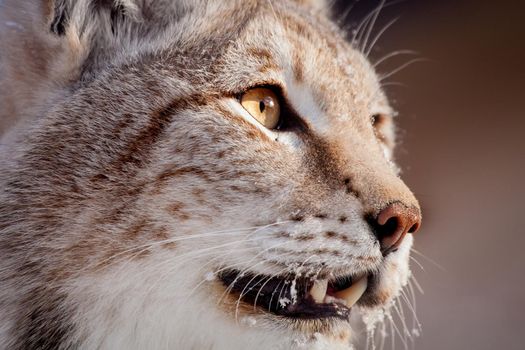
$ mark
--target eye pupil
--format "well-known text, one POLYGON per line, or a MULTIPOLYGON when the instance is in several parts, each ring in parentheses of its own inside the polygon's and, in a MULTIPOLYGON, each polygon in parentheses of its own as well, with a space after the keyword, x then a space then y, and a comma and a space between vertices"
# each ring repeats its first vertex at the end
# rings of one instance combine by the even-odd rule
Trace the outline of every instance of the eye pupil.
POLYGON ((270 89, 262 87, 260 88, 252 88, 245 92, 241 97, 241 104, 252 117, 268 129, 273 129, 278 126, 280 118, 280 108, 276 94, 270 89))

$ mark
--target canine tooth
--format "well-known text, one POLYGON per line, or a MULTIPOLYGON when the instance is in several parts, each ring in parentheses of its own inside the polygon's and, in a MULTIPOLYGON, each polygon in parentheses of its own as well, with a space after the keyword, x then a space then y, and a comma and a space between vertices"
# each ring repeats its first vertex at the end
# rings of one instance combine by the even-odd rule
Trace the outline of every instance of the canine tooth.
POLYGON ((328 280, 324 279, 326 280, 316 280, 313 285, 310 291, 310 293, 312 297, 316 303, 322 303, 325 297, 327 289, 328 281, 328 280))
POLYGON ((367 277, 365 276, 358 280, 354 283, 348 288, 338 292, 334 294, 337 298, 345 300, 347 307, 352 307, 359 299, 363 295, 367 288, 367 277))

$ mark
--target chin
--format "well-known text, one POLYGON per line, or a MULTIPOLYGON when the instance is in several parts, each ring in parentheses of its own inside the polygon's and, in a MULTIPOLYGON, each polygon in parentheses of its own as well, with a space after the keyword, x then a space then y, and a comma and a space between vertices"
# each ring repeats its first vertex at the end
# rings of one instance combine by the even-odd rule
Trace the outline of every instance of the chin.
POLYGON ((357 275, 347 274, 340 270, 323 269, 314 274, 306 272, 276 275, 218 268, 218 272, 199 293, 204 307, 184 305, 179 313, 187 315, 184 319, 185 329, 179 334, 187 334, 187 343, 180 343, 185 348, 244 349, 353 349, 354 343, 361 338, 356 330, 365 326, 367 337, 373 339, 377 330, 385 330, 386 322, 391 321, 391 309, 410 280, 409 255, 412 244, 412 235, 407 235, 404 242, 371 272, 357 275))

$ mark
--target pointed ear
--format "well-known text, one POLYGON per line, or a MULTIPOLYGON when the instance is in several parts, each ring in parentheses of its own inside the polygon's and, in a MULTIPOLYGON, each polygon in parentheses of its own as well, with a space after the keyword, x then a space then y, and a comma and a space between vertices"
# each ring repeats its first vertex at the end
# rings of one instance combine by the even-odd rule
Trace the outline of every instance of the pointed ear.
POLYGON ((0 4, 0 34, 2 41, 0 48, 6 52, 14 52, 18 55, 25 49, 24 56, 32 54, 37 61, 44 59, 48 60, 46 67, 60 70, 69 74, 80 67, 89 54, 93 57, 92 49, 99 47, 106 47, 117 42, 116 37, 117 27, 124 28, 136 17, 139 10, 136 0, 35 0, 31 1, 9 0, 3 0, 0 4))
POLYGON ((73 82, 78 81, 89 60, 97 62, 97 53, 91 52, 98 47, 108 47, 107 43, 119 42, 113 36, 113 24, 116 20, 122 26, 127 24, 126 19, 136 8, 134 0, 0 0, 0 107, 0 118, 10 118, 17 115, 30 115, 46 101, 50 100, 73 82))
POLYGON ((102 31, 113 28, 117 25, 119 21, 136 19, 140 10, 139 5, 140 1, 132 0, 46 0, 48 11, 49 30, 56 35, 64 35, 73 30, 76 30, 78 35, 81 36, 90 30, 95 31, 93 27, 100 26, 96 29, 102 31))

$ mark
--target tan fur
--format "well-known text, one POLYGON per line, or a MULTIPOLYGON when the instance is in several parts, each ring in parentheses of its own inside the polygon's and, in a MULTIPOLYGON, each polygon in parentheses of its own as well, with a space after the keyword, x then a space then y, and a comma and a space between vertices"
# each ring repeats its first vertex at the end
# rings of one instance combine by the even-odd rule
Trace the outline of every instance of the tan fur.
POLYGON ((350 46, 315 1, 219 0, 72 1, 68 0, 21 2, 13 0, 0 2, 0 133, 2 137, 0 191, 0 349, 136 348, 267 349, 278 339, 291 343, 300 336, 313 343, 319 331, 335 346, 347 346, 350 333, 347 323, 297 322, 285 321, 241 303, 237 310, 235 297, 227 294, 223 306, 214 303, 226 289, 217 280, 203 285, 204 266, 213 271, 231 264, 261 274, 292 273, 297 266, 320 275, 373 273, 377 281, 362 306, 384 307, 405 283, 411 237, 403 243, 400 252, 383 257, 366 217, 376 217, 383 208, 395 201, 419 211, 417 200, 402 181, 389 155, 395 143, 391 109, 371 66, 362 53, 350 46), (244 114, 236 96, 252 87, 265 85, 281 90, 284 99, 303 122, 301 128, 270 132, 244 114), (255 328, 239 326, 236 313, 258 319, 255 328), (207 309, 199 318, 184 307, 207 309), (193 291, 182 303, 178 293, 193 291))

